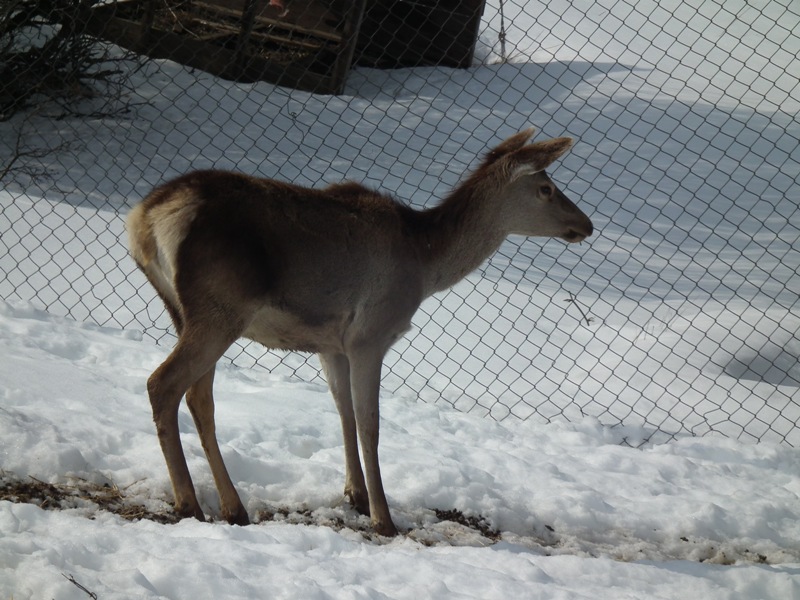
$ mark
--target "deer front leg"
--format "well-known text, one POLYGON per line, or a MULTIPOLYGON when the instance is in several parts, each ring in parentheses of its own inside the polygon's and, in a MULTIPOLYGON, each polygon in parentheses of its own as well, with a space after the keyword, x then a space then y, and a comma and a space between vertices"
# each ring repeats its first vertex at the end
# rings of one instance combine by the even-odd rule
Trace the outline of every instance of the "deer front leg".
POLYGON ((387 536, 395 536, 398 532, 391 518, 381 479, 378 454, 379 432, 379 391, 383 354, 372 348, 350 355, 350 377, 354 411, 365 466, 371 521, 374 530, 379 534, 387 536))
POLYGON ((351 391, 350 376, 350 365, 346 356, 341 354, 320 354, 319 358, 321 363, 341 420, 345 453, 346 477, 344 493, 349 499, 352 505, 360 514, 369 515, 369 498, 361 466, 358 449, 356 422, 351 391))
POLYGON ((215 368, 213 367, 190 387, 186 394, 187 404, 193 417, 203 447, 213 475, 220 499, 222 517, 229 523, 243 526, 249 524, 249 517, 230 478, 221 454, 215 432, 213 392, 213 383, 215 368))

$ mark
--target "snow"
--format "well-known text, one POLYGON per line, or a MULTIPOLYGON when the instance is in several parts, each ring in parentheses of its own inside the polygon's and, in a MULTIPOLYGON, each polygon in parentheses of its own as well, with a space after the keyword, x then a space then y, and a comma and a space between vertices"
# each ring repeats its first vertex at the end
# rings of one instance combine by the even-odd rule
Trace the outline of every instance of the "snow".
MULTIPOLYGON (((576 424, 494 421, 441 406, 389 396, 382 398, 382 467, 394 519, 408 534, 392 539, 370 537, 365 521, 343 502, 343 451, 338 416, 323 384, 302 384, 257 370, 226 366, 216 378, 218 435, 227 465, 251 517, 265 510, 312 511, 311 522, 266 521, 246 527, 186 520, 169 526, 145 520, 130 522, 88 504, 52 512, 30 504, 0 503, 0 595, 17 598, 81 598, 83 592, 65 578, 69 576, 102 598, 268 597, 333 598, 685 597, 688 589, 704 598, 793 598, 800 590, 800 452, 785 445, 747 443, 718 437, 692 438, 636 449, 621 444, 622 434, 588 418, 576 424), (437 519, 434 509, 455 509, 483 519, 503 536, 497 543, 466 527, 437 519), (325 525, 336 517, 349 526, 341 530, 325 525)), ((143 389, 147 375, 169 352, 133 331, 99 327, 50 315, 25 303, 0 303, 1 460, 4 472, 48 482, 90 481, 117 485, 129 500, 165 510, 172 493, 143 389)), ((181 435, 201 502, 212 519, 219 510, 212 479, 188 412, 181 410, 181 435)))
MULTIPOLYGON (((226 463, 252 519, 277 513, 245 528, 220 523, 214 485, 188 411, 181 409, 180 434, 208 523, 129 521, 84 499, 57 509, 0 501, 0 598, 86 598, 88 590, 101 598, 683 598, 800 599, 800 413, 797 134, 800 17, 787 10, 770 28, 745 1, 686 0, 670 15, 656 2, 526 3, 523 15, 506 2, 510 58, 497 64, 497 5, 487 7, 481 66, 464 72, 438 68, 353 72, 343 97, 316 96, 263 84, 237 85, 167 62, 150 63, 132 75, 134 109, 126 119, 58 123, 60 135, 85 142, 44 162, 56 181, 10 181, 0 193, 0 273, 0 427, 0 481, 29 480, 71 485, 117 486, 127 501, 168 513, 171 490, 146 398, 145 379, 169 352, 168 318, 125 253, 122 214, 154 184, 192 168, 232 168, 314 185, 353 178, 420 206, 445 192, 489 145, 533 123, 543 136, 572 135, 579 141, 551 175, 594 220, 598 233, 578 248, 553 242, 510 240, 476 276, 424 304, 409 335, 387 356, 382 396, 381 465, 392 515, 405 534, 392 540, 376 537, 343 500, 343 451, 338 416, 313 360, 247 348, 219 366, 216 384, 218 436, 226 463), (454 509, 500 533, 499 539, 436 515, 454 509)), ((38 133, 53 125, 33 118, 38 133)), ((774 19, 779 1, 763 12, 774 19)))

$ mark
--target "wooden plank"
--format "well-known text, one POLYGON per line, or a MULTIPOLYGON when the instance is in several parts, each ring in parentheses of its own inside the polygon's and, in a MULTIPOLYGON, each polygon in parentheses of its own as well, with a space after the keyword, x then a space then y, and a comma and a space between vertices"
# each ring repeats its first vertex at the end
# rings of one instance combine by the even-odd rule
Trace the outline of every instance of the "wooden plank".
POLYGON ((343 42, 335 65, 331 77, 337 94, 343 92, 347 76, 350 71, 367 2, 366 0, 354 0, 351 5, 350 9, 344 18, 343 29, 343 42))
POLYGON ((257 0, 246 0, 244 6, 243 12, 241 14, 241 28, 236 43, 235 54, 237 62, 243 61, 243 56, 253 28, 257 6, 257 0))
MULTIPOLYGON (((291 31, 337 43, 342 42, 342 34, 334 27, 326 23, 336 19, 334 15, 315 8, 322 5, 318 2, 309 2, 302 13, 294 14, 290 12, 285 18, 269 17, 264 5, 259 10, 256 6, 255 23, 260 26, 267 26, 291 31)), ((231 2, 208 0, 204 2, 195 2, 194 5, 231 16, 240 16, 244 7, 244 2, 231 2), (231 8, 231 4, 241 8, 231 8)), ((267 5, 261 0, 262 4, 267 5)))

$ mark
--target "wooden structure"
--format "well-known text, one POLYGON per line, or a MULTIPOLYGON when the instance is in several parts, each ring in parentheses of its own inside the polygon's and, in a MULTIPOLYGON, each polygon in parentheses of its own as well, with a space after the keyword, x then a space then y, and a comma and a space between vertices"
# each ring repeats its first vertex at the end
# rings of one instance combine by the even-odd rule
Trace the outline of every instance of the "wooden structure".
POLYGON ((355 64, 376 67, 400 67, 424 65, 470 66, 484 0, 253 0, 118 0, 94 7, 86 24, 86 32, 151 57, 171 59, 227 79, 250 82, 260 80, 317 93, 337 94, 342 92, 350 69, 355 64))
POLYGON ((366 8, 356 49, 355 62, 360 65, 387 68, 426 66, 445 66, 463 68, 471 67, 481 19, 486 0, 370 0, 366 8))
POLYGON ((265 0, 119 0, 95 7, 86 27, 88 33, 154 58, 165 58, 206 71, 226 79, 251 82, 261 80, 318 93, 341 93, 350 67, 366 0, 311 1, 303 4, 302 12, 293 11, 289 3, 289 13, 283 16, 279 7, 271 5, 265 0))

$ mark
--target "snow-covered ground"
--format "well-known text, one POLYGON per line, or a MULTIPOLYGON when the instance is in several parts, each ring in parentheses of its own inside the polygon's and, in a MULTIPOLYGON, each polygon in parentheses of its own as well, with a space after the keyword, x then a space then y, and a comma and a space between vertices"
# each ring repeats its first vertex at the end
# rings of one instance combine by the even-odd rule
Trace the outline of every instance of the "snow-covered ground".
MULTIPOLYGON (((796 598, 800 592, 800 452, 785 445, 743 443, 718 437, 688 438, 639 450, 621 445, 621 435, 588 418, 577 424, 495 421, 440 406, 388 396, 382 398, 382 465, 390 505, 397 524, 408 533, 395 539, 374 539, 362 529, 368 524, 343 503, 343 453, 338 416, 324 386, 287 380, 258 371, 229 366, 219 371, 217 421, 225 459, 249 512, 312 511, 300 525, 272 520, 242 528, 218 522, 164 525, 145 520, 129 522, 84 503, 58 512, 31 505, 0 502, 0 598, 84 598, 83 592, 65 577, 71 577, 101 598, 599 598, 796 598), (436 518, 435 510, 457 509, 503 534, 496 543, 472 529, 436 518), (341 530, 328 526, 338 518, 348 526, 341 530)), ((76 323, 18 303, 0 303, 0 432, 3 472, 48 482, 111 484, 121 489, 128 500, 167 512, 170 486, 145 396, 145 378, 169 351, 133 332, 76 323)), ((181 412, 182 438, 201 501, 211 517, 219 513, 213 483, 189 414, 181 412)))
MULTIPOLYGON (((101 598, 685 598, 800 598, 800 321, 799 106, 800 18, 789 2, 686 0, 669 14, 655 1, 575 1, 568 4, 526 2, 524 12, 505 1, 509 62, 497 63, 497 4, 489 3, 479 55, 487 64, 464 72, 435 68, 352 72, 343 97, 316 96, 263 84, 237 85, 168 62, 150 63, 132 76, 132 100, 140 102, 125 119, 55 122, 38 117, 26 124, 31 142, 73 141, 72 150, 42 159, 52 179, 8 181, 0 192, 0 319, 0 473, 3 479, 118 486, 128 501, 165 512, 171 491, 145 398, 145 379, 170 350, 163 311, 125 253, 122 216, 157 182, 192 168, 220 166, 313 185, 349 178, 389 191, 419 207, 439 198, 488 147, 531 123, 545 136, 573 135, 577 145, 550 174, 592 218, 598 233, 578 248, 556 242, 510 240, 477 275, 422 306, 413 331, 388 355, 382 403, 382 467, 393 517, 409 533, 395 540, 374 539, 342 501, 343 461, 338 416, 312 361, 298 355, 261 354, 254 346, 221 369, 216 383, 218 434, 227 464, 251 515, 297 511, 285 519, 239 528, 220 523, 128 521, 79 500, 60 512, 0 500, 0 598, 87 598, 78 583, 101 598), (452 508, 502 534, 498 540, 435 516, 452 508), (247 369, 256 359, 268 369, 247 369)), ((181 415, 181 431, 202 504, 212 518, 219 504, 188 412, 181 415)), ((5 137, 20 123, 3 123, 5 137)))

